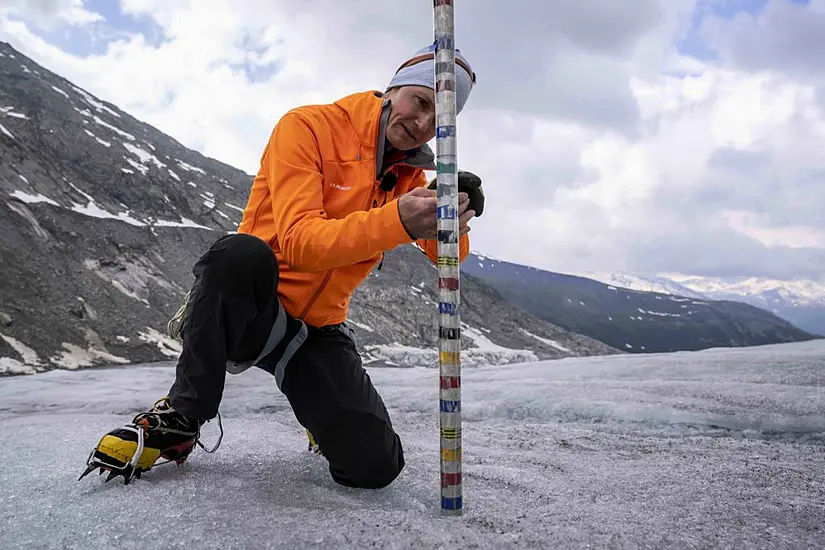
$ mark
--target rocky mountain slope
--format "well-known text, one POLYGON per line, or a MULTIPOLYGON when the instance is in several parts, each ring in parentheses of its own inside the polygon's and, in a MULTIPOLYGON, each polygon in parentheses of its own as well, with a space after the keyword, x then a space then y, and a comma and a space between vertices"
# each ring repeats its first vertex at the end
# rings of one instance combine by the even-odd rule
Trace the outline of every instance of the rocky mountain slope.
POLYGON ((603 283, 589 278, 550 272, 489 258, 476 254, 464 263, 464 272, 477 276, 495 288, 511 302, 543 319, 567 329, 595 338, 617 348, 632 352, 660 352, 757 345, 809 340, 816 337, 769 312, 746 303, 703 299, 656 292, 639 291, 603 283))
MULTIPOLYGON (((0 43, 0 233, 0 373, 26 373, 52 369, 151 361, 177 358, 179 344, 165 336, 165 328, 192 282, 191 265, 222 233, 236 230, 253 176, 184 147, 177 141, 33 62, 5 43, 0 43)), ((408 245, 387 256, 382 270, 371 275, 353 299, 352 318, 361 348, 371 363, 436 366, 435 270, 416 248, 408 245)), ((469 276, 463 280, 463 363, 472 365, 619 352, 605 344, 562 329, 514 307, 481 281, 469 276)))

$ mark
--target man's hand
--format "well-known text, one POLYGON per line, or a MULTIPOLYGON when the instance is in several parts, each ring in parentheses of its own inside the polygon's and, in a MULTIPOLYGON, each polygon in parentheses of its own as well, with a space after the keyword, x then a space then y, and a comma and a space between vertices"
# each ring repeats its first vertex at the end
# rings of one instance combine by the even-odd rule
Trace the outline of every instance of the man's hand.
MULTIPOLYGON (((481 178, 472 172, 464 170, 458 170, 457 175, 458 192, 464 192, 469 195, 470 203, 470 207, 475 213, 475 217, 481 217, 484 207, 484 193, 481 178)), ((435 178, 429 182, 428 189, 437 189, 437 179, 435 178)))
MULTIPOLYGON (((424 188, 418 187, 400 197, 398 206, 401 222, 412 239, 437 239, 437 202, 436 191, 424 188)), ((459 233, 460 237, 471 231, 468 222, 475 214, 474 210, 469 209, 470 201, 467 193, 461 192, 458 197, 459 233)))

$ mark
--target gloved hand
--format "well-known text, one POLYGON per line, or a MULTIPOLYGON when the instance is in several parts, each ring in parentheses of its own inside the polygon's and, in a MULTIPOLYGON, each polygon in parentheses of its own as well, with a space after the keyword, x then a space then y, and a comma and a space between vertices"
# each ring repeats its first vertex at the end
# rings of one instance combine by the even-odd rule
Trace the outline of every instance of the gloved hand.
MULTIPOLYGON (((475 217, 481 216, 484 206, 484 196, 481 178, 471 172, 467 171, 458 170, 458 191, 467 193, 469 198, 470 204, 469 208, 475 212, 475 217)), ((437 180, 435 177, 428 185, 428 189, 436 190, 437 186, 437 180)))

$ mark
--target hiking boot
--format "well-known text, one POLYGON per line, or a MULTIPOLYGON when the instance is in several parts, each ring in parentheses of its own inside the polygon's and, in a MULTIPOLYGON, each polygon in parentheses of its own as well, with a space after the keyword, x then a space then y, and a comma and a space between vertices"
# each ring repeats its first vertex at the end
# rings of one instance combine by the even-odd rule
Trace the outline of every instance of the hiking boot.
POLYGON ((122 474, 127 485, 133 477, 140 478, 141 474, 158 465, 173 461, 181 465, 199 442, 201 421, 186 417, 172 408, 167 396, 155 402, 151 410, 137 414, 131 422, 104 435, 87 459, 87 470, 77 479, 79 480, 95 469, 100 467, 100 475, 105 471, 110 471, 107 481, 122 474), (161 458, 166 461, 158 463, 161 458))

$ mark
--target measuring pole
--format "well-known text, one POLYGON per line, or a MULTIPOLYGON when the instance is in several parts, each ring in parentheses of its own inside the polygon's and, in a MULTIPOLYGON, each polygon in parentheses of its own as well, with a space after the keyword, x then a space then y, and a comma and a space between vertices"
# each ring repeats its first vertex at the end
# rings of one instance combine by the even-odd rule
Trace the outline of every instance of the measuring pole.
POLYGON ((463 509, 461 437, 460 338, 459 246, 457 161, 455 52, 454 29, 454 0, 434 0, 435 76, 436 94, 436 150, 438 233, 439 333, 440 415, 440 446, 441 510, 443 515, 461 515, 463 509))

